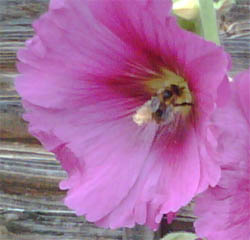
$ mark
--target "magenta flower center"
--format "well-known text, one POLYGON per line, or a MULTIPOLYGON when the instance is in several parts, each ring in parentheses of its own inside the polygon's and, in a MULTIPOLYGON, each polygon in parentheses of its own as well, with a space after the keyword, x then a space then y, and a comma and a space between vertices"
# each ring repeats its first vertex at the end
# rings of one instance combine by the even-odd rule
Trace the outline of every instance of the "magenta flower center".
POLYGON ((154 78, 145 83, 152 93, 152 97, 139 108, 133 116, 133 121, 140 126, 149 122, 153 121, 159 124, 169 124, 174 122, 178 118, 186 118, 189 114, 193 105, 193 98, 191 92, 185 79, 168 70, 164 69, 159 77, 154 78))

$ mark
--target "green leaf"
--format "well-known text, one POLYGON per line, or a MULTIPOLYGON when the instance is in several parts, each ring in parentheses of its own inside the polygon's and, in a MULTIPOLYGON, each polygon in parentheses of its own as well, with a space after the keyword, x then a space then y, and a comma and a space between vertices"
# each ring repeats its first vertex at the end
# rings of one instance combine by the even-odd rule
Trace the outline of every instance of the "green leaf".
POLYGON ((196 33, 200 35, 197 31, 196 22, 196 21, 191 20, 187 20, 180 17, 177 17, 178 22, 179 26, 182 26, 180 27, 191 32, 196 33))
POLYGON ((175 232, 177 233, 172 233, 167 235, 163 238, 160 240, 194 240, 199 238, 194 234, 192 233, 182 232, 175 232))
POLYGON ((207 40, 212 41, 219 45, 220 44, 220 40, 219 40, 217 24, 216 18, 216 14, 213 3, 213 0, 199 0, 200 17, 203 35, 203 37, 207 40))
POLYGON ((177 1, 173 0, 173 13, 177 16, 182 18, 186 20, 192 20, 196 19, 199 15, 199 11, 198 0, 179 0, 177 1))

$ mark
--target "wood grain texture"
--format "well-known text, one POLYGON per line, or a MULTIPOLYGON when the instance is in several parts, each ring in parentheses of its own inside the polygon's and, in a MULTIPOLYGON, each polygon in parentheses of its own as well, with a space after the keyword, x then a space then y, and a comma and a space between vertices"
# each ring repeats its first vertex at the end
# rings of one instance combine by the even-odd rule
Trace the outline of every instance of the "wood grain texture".
MULTIPOLYGON (((58 189, 58 182, 67 176, 55 158, 53 154, 46 152, 40 145, 27 143, 25 144, 10 142, 2 142, 0 148, 0 225, 7 235, 11 236, 14 239, 67 239, 109 240, 114 239, 122 239, 122 231, 118 230, 114 231, 101 229, 85 221, 83 217, 78 217, 63 205, 63 198, 66 193, 58 189), (21 234, 22 238, 18 238, 21 234)), ((2 240, 1 232, 0 228, 0 239, 2 240)))
MULTIPOLYGON (((21 118, 23 111, 19 97, 14 88, 13 80, 16 75, 15 63, 17 50, 24 45, 24 41, 34 35, 30 23, 48 8, 48 0, 0 0, 0 240, 27 240, 31 239, 44 240, 67 240, 71 239, 100 240, 122 239, 124 234, 121 229, 114 231, 101 229, 85 221, 83 217, 77 217, 63 205, 62 200, 65 192, 58 190, 58 182, 66 176, 53 154, 45 151, 34 138, 30 136, 27 130, 27 125, 21 118)), ((231 9, 226 8, 218 13, 221 43, 232 56, 233 64, 231 75, 250 67, 250 0, 239 0, 231 9)), ((181 211, 177 219, 169 226, 164 226, 165 231, 187 230, 191 232, 193 219, 190 206, 181 211)), ((126 232, 131 240, 143 240, 143 230, 139 226, 126 232)))

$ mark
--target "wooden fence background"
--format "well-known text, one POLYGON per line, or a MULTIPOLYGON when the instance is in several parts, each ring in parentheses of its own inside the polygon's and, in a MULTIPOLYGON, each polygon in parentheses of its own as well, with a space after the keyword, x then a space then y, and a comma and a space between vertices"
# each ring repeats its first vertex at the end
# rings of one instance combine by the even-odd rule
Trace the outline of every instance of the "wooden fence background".
MULTIPOLYGON (((76 217, 73 212, 64 207, 61 200, 66 192, 58 190, 58 182, 66 176, 64 172, 52 154, 45 151, 40 145, 27 131, 27 126, 21 117, 23 110, 18 96, 13 86, 13 80, 16 74, 15 64, 16 60, 16 51, 24 45, 24 41, 32 36, 31 22, 47 9, 48 0, 0 0, 0 240, 27 240, 31 239, 42 240, 81 240, 122 240, 123 230, 106 230, 99 228, 87 222, 81 217, 76 217)), ((233 63, 232 75, 250 67, 250 0, 237 0, 231 9, 224 7, 218 14, 221 41, 226 50, 232 55, 233 63)), ((165 231, 172 231, 183 230, 192 231, 192 223, 193 219, 190 208, 184 208, 172 225, 164 227, 165 231)), ((132 240, 143 240, 143 231, 141 226, 127 232, 132 240)))

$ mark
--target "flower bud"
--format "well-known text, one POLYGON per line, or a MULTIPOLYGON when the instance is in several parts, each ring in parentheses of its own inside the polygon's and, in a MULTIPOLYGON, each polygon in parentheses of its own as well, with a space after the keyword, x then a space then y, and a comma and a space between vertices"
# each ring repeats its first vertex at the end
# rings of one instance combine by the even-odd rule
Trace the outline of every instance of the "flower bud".
POLYGON ((179 17, 183 18, 187 20, 192 20, 198 17, 199 13, 199 8, 198 1, 196 0, 176 0, 178 1, 174 1, 173 6, 173 10, 174 14, 178 16, 179 17))

